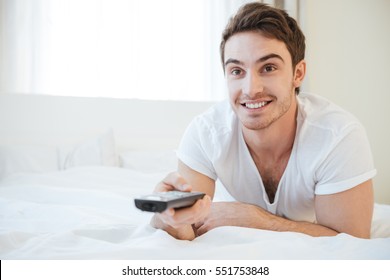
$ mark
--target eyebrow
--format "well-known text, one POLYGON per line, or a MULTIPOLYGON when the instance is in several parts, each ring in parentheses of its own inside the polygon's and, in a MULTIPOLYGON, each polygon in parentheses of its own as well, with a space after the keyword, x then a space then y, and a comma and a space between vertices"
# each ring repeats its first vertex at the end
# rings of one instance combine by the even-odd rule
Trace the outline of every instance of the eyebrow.
MULTIPOLYGON (((284 62, 283 58, 280 55, 273 53, 266 55, 260 58, 256 61, 256 63, 260 62, 264 62, 272 58, 276 58, 282 60, 280 61, 284 62)), ((225 65, 226 66, 231 63, 239 65, 243 65, 244 64, 243 62, 236 59, 230 58, 225 62, 224 66, 225 65)))

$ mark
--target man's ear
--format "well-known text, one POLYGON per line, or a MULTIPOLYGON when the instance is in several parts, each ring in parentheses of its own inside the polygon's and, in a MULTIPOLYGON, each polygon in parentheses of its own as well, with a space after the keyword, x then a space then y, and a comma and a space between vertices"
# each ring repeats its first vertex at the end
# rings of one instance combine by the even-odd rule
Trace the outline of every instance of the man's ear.
POLYGON ((296 66, 295 69, 294 78, 293 85, 294 83, 294 88, 300 87, 305 76, 306 72, 306 64, 305 60, 301 60, 296 66))

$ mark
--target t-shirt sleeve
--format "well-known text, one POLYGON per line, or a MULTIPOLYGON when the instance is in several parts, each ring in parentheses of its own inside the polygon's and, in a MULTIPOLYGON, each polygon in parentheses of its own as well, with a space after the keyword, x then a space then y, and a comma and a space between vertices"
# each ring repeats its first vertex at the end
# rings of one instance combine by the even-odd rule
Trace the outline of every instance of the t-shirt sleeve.
POLYGON ((217 176, 214 168, 212 162, 212 158, 214 153, 214 149, 217 147, 213 142, 212 132, 205 122, 200 117, 196 117, 190 124, 187 128, 181 140, 177 154, 179 160, 192 169, 200 173, 205 175, 214 180, 216 180, 217 176))
POLYGON ((317 182, 315 188, 315 195, 323 195, 336 193, 344 191, 354 187, 372 178, 376 175, 376 171, 374 167, 370 146, 364 128, 359 124, 355 124, 348 126, 344 131, 330 147, 329 152, 317 171, 317 182))

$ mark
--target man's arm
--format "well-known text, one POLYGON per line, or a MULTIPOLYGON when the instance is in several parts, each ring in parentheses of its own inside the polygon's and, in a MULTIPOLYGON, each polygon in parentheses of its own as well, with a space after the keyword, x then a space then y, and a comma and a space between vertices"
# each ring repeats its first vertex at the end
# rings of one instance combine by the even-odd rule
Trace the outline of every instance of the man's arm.
POLYGON ((367 181, 346 191, 329 195, 317 195, 315 199, 315 205, 317 221, 318 223, 335 230, 339 232, 350 234, 357 237, 366 238, 370 238, 371 224, 372 220, 374 200, 373 193, 373 187, 372 180, 367 181))
POLYGON ((213 203, 210 215, 205 219, 203 223, 197 223, 195 226, 198 236, 216 227, 227 225, 239 226, 263 229, 277 231, 286 231, 299 232, 313 236, 332 236, 342 232, 358 237, 365 238, 370 238, 370 232, 373 209, 373 198, 372 181, 369 180, 351 189, 337 194, 316 196, 315 201, 315 209, 318 223, 301 222, 293 221, 274 215, 263 209, 257 206, 238 202, 233 202, 213 203))
POLYGON ((159 185, 161 189, 167 190, 172 189, 180 189, 180 186, 186 186, 186 191, 191 191, 191 187, 186 182, 191 183, 196 191, 202 191, 208 194, 205 199, 198 201, 194 206, 179 210, 170 209, 161 214, 156 214, 151 225, 165 230, 176 238, 190 240, 216 227, 223 226, 238 226, 277 231, 286 231, 299 232, 313 236, 334 236, 341 232, 364 238, 369 238, 373 211, 373 194, 372 179, 346 191, 329 195, 316 195, 315 200, 315 210, 317 218, 317 224, 308 222, 294 221, 274 215, 255 205, 238 202, 224 202, 212 203, 210 211, 211 198, 214 194, 215 181, 193 170, 182 163, 179 163, 179 170, 180 174, 172 173, 159 185))

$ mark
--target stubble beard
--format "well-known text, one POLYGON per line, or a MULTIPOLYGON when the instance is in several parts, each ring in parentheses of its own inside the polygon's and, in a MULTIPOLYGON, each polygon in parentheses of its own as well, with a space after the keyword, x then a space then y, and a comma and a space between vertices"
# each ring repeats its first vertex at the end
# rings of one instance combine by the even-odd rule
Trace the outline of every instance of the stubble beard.
POLYGON ((239 118, 244 127, 249 130, 263 130, 268 128, 287 113, 291 106, 293 95, 289 95, 282 100, 278 100, 275 96, 272 96, 273 102, 267 106, 273 106, 270 108, 264 108, 268 110, 271 109, 273 110, 270 112, 262 112, 253 116, 239 116, 239 118))

